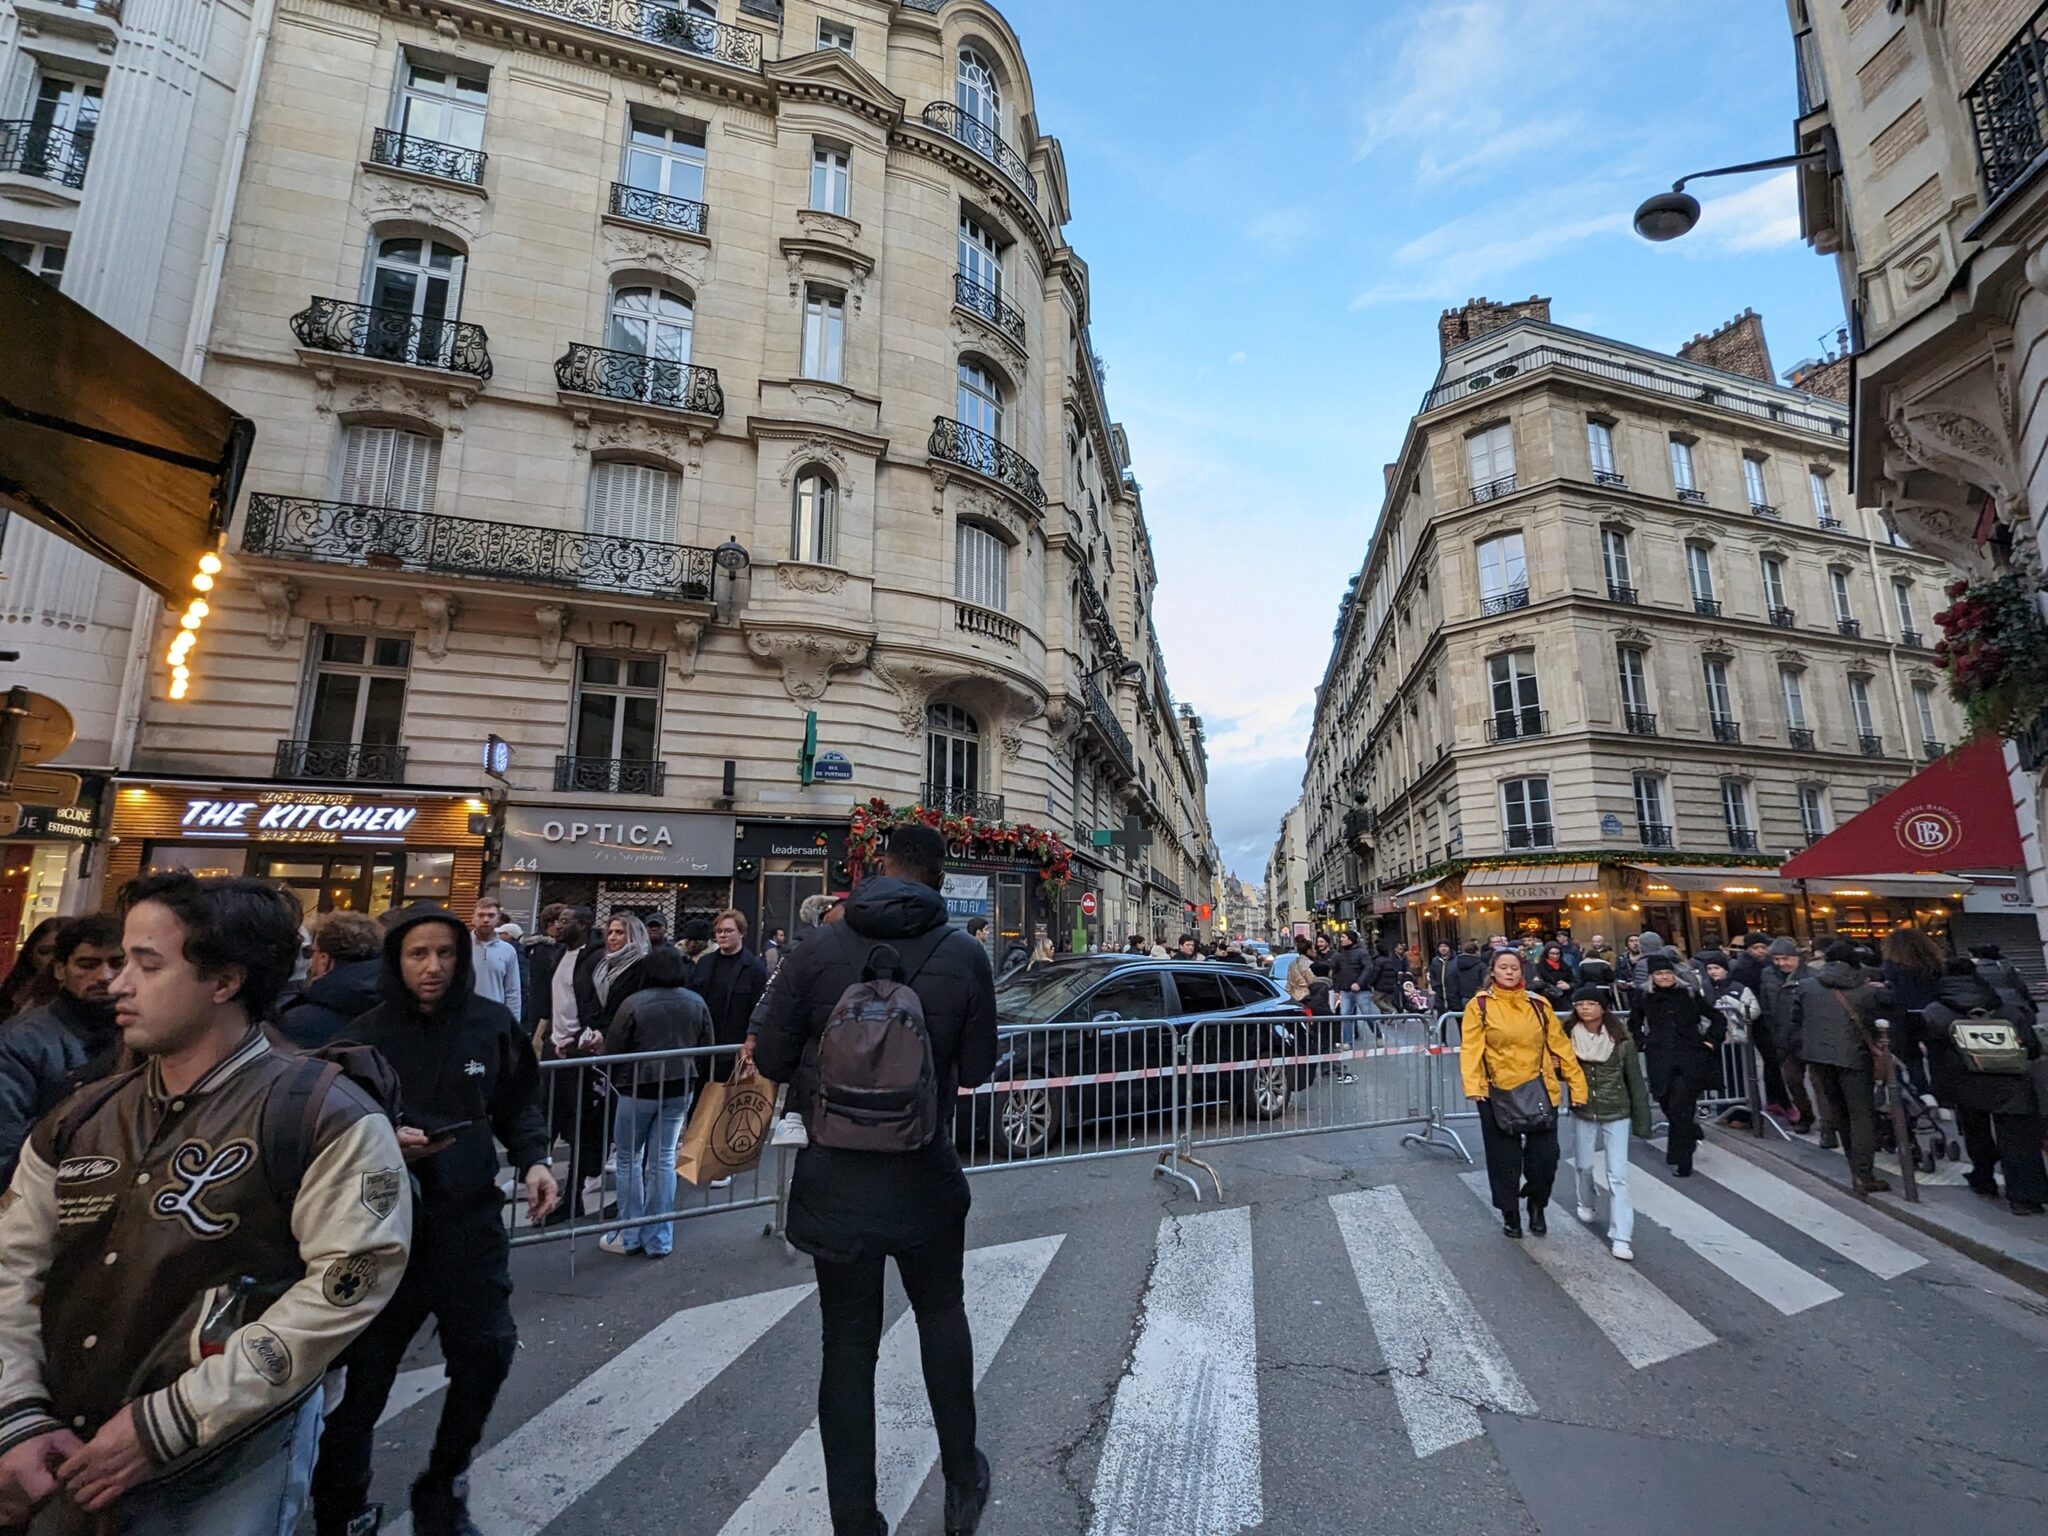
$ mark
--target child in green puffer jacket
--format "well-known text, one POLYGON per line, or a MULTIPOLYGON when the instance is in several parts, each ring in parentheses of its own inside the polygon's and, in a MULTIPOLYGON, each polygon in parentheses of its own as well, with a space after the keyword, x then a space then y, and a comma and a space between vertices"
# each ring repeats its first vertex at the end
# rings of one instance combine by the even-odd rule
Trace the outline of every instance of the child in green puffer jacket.
POLYGON ((1595 1220, 1594 1157, 1604 1144, 1611 1204, 1608 1236, 1615 1259, 1632 1261, 1633 1211, 1628 1192, 1630 1134, 1647 1137, 1651 1130, 1651 1101, 1639 1053, 1628 1028, 1608 1008, 1603 990, 1584 985, 1573 992, 1569 1036, 1588 1085, 1588 1101, 1571 1105, 1573 1158, 1576 1180, 1576 1216, 1586 1224, 1595 1220))

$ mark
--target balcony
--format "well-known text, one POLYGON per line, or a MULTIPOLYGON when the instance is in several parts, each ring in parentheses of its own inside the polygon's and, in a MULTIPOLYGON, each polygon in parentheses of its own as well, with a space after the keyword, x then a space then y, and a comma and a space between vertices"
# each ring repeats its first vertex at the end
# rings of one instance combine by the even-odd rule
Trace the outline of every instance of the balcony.
POLYGON ((1014 648, 1019 644, 1021 628, 1017 622, 998 612, 968 602, 956 602, 956 629, 961 632, 986 638, 1014 648))
POLYGON ((1506 591, 1486 596, 1482 600, 1482 613, 1491 616, 1525 608, 1530 604, 1530 594, 1527 586, 1519 586, 1506 591))
POLYGON ((413 572, 634 595, 673 601, 711 601, 714 565, 709 549, 589 533, 340 502, 259 494, 249 497, 242 544, 245 553, 347 567, 413 572))
POLYGON ((707 234, 708 207, 705 203, 671 196, 619 183, 612 183, 608 211, 614 217, 699 236, 707 234))
POLYGON ((478 325, 330 298, 314 298, 306 309, 291 317, 290 326, 301 345, 311 350, 343 354, 470 375, 487 382, 493 371, 486 332, 478 325))
POLYGON ((1023 157, 1000 136, 994 128, 950 102, 932 102, 922 110, 921 120, 925 127, 955 140, 996 166, 1035 204, 1039 195, 1036 179, 1023 157))
POLYGON ((1860 621, 1853 618, 1841 617, 1837 619, 1838 634, 1844 637, 1859 638, 1862 633, 1860 621))
POLYGON ((1756 852, 1758 848, 1758 833, 1753 829, 1744 827, 1732 826, 1727 829, 1727 838, 1730 849, 1737 852, 1756 852))
POLYGON ((481 186, 487 158, 485 152, 409 135, 397 130, 379 129, 373 133, 370 159, 373 164, 468 185, 481 186))
POLYGON ((1126 770, 1134 768, 1135 760, 1129 735, 1092 678, 1084 681, 1084 698, 1090 721, 1110 744, 1126 770))
POLYGON ((1740 721, 1715 716, 1710 722, 1712 738, 1718 743, 1727 744, 1739 744, 1742 739, 1740 721))
POLYGON ((2048 147, 2048 6, 2043 6, 2033 16, 1962 97, 1973 128, 1980 174, 1987 204, 1993 203, 2022 182, 2048 147))
POLYGON ((280 740, 276 747, 272 778, 285 782, 328 782, 395 785, 402 783, 409 749, 403 745, 302 740, 280 740))
POLYGON ((1923 644, 1922 634, 1916 629, 1906 628, 1901 631, 1899 642, 1902 646, 1913 648, 1920 648, 1923 644))
POLYGON ((1654 711, 1635 707, 1627 707, 1624 711, 1626 729, 1631 734, 1642 736, 1656 736, 1658 732, 1658 717, 1654 711))
POLYGON ((709 18, 687 13, 662 0, 513 0, 517 6, 674 49, 758 73, 761 66, 762 40, 760 33, 717 23, 709 18))
POLYGON ((1793 726, 1788 728, 1788 744, 1793 750, 1811 751, 1815 749, 1815 732, 1810 728, 1793 726))
POLYGON ((1859 732, 1858 739, 1860 753, 1866 757, 1880 757, 1885 753, 1882 734, 1867 732, 1859 732))
POLYGON ((1177 901, 1184 900, 1181 887, 1157 865, 1150 865, 1148 871, 1151 885, 1177 901))
POLYGON ((1471 502, 1477 505, 1512 494, 1517 488, 1517 476, 1513 473, 1506 475, 1484 483, 1474 485, 1471 494, 1471 502))
POLYGON ((1609 600, 1617 604, 1636 605, 1639 601, 1638 591, 1635 586, 1610 580, 1607 587, 1609 600))
POLYGON ((1788 607, 1774 606, 1768 610, 1768 620, 1775 628, 1790 629, 1796 626, 1796 611, 1788 607))
POLYGON ((1752 516, 1775 521, 1782 521, 1782 515, 1778 507, 1772 504, 1752 501, 1749 505, 1749 511, 1752 516))
POLYGON ((1652 822, 1639 822, 1639 840, 1642 847, 1648 849, 1671 849, 1675 844, 1673 828, 1668 824, 1652 822))
POLYGON ((559 792, 610 794, 659 795, 664 792, 666 767, 663 761, 587 757, 560 755, 555 760, 554 789, 559 792))
POLYGON ((927 450, 933 459, 953 463, 995 480, 1041 510, 1047 501, 1037 468, 1016 451, 984 431, 944 416, 935 419, 927 450))
POLYGON ((1621 489, 1627 486, 1626 476, 1613 470, 1595 470, 1592 474, 1593 482, 1598 486, 1621 489))
POLYGON ((1692 505, 1707 505, 1707 498, 1704 492, 1695 487, 1677 487, 1675 492, 1676 499, 1682 503, 1692 505))
POLYGON ((0 120, 0 173, 13 173, 48 181, 72 190, 82 189, 92 146, 92 134, 79 135, 62 128, 39 124, 31 119, 0 120))
POLYGON ((1003 819, 1005 805, 1004 796, 926 782, 921 786, 920 804, 948 816, 964 816, 983 821, 999 822, 1003 819))
POLYGON ((1371 839, 1376 833, 1378 822, 1378 812, 1365 807, 1354 807, 1346 811, 1341 823, 1341 837, 1346 844, 1354 844, 1371 839))
POLYGON ((1721 601, 1715 598, 1695 596, 1692 601, 1696 615, 1718 618, 1722 615, 1721 601))
POLYGON ((1843 531, 1846 525, 1841 519, 1829 514, 1823 513, 1817 517, 1817 526, 1824 531, 1843 531))
POLYGON ((955 273, 955 304, 994 327, 1020 352, 1026 351, 1025 319, 1022 312, 1004 300, 997 291, 971 278, 966 273, 955 273))
POLYGON ((572 343, 554 366, 559 388, 566 392, 597 396, 616 401, 662 407, 715 418, 722 417, 725 401, 716 369, 579 343, 572 343))
POLYGON ((1921 744, 1923 758, 1929 762, 1937 761, 1944 756, 1947 750, 1945 743, 1934 739, 1924 739, 1921 744))
POLYGON ((1547 710, 1525 708, 1512 711, 1496 711, 1485 723, 1485 738, 1489 743, 1535 738, 1547 735, 1547 710))
POLYGON ((1505 843, 1509 850, 1548 849, 1554 847, 1554 830, 1551 824, 1536 824, 1522 827, 1509 826, 1505 831, 1505 843))

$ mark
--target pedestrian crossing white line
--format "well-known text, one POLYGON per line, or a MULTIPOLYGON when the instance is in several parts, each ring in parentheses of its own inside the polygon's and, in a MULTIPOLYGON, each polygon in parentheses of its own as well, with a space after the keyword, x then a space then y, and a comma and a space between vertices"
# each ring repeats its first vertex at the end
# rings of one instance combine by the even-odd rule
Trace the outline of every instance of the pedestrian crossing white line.
POLYGON ((1230 1536, 1263 1520, 1250 1210, 1243 1207, 1162 1220, 1157 1237, 1157 1256, 1127 1374, 1118 1387, 1094 1482, 1092 1536, 1146 1536, 1166 1530, 1181 1536, 1230 1536))
MULTIPOLYGON (((1637 1168, 1629 1184, 1631 1200, 1638 1214, 1665 1228, 1672 1236, 1782 1314, 1791 1315, 1839 1298, 1841 1291, 1795 1265, 1710 1210, 1637 1168)), ((1608 1187, 1606 1169, 1596 1162, 1595 1177, 1602 1190, 1608 1187)))
MULTIPOLYGON (((1553 1278, 1586 1316, 1602 1331, 1632 1368, 1640 1369, 1717 1342, 1711 1333, 1631 1264, 1615 1261, 1606 1242, 1566 1211, 1558 1211, 1546 1237, 1528 1239, 1524 1250, 1553 1278)), ((1488 1209, 1493 1209, 1488 1177, 1483 1171, 1462 1174, 1463 1182, 1488 1209)))
POLYGON ((378 1420, 380 1427, 426 1398, 444 1389, 447 1384, 445 1365, 438 1363, 432 1366, 398 1373, 378 1420))
MULTIPOLYGON (((475 1524, 495 1536, 536 1536, 613 1470, 815 1289, 806 1284, 681 1310, 568 1391, 477 1460, 471 1476, 470 1512, 475 1524)), ((410 1536, 409 1514, 386 1528, 391 1536, 410 1536)))
POLYGON ((1922 1266, 1926 1261, 1912 1251, 1820 1199, 1734 1153, 1703 1144, 1695 1149, 1695 1168, 1700 1174, 1882 1279, 1891 1279, 1922 1266))
POLYGON ((1529 1415, 1537 1408, 1499 1344, 1393 1185, 1330 1197, 1361 1293, 1392 1379, 1396 1400, 1417 1457, 1425 1457, 1483 1434, 1478 1407, 1529 1415))
MULTIPOLYGON (((938 1448, 923 1380, 915 1315, 906 1309, 883 1337, 876 1377, 876 1454, 878 1505, 893 1529, 900 1523, 937 1460, 938 1448)), ((974 1344, 974 1377, 979 1383, 1064 1240, 1062 1234, 969 1251, 964 1258, 965 1295, 974 1344)), ((829 1529, 823 1449, 815 1418, 723 1527, 720 1536, 811 1536, 829 1529)))

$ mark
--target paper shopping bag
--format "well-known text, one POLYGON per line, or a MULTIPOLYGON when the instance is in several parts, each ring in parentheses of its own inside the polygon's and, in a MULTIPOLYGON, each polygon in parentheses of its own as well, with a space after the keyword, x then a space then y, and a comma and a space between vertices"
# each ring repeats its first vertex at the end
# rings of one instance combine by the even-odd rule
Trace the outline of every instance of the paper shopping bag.
POLYGON ((678 1177, 700 1187, 717 1179, 747 1171, 756 1165, 771 1128, 777 1085, 756 1073, 726 1082, 713 1081, 706 1083, 679 1142, 677 1161, 678 1177))

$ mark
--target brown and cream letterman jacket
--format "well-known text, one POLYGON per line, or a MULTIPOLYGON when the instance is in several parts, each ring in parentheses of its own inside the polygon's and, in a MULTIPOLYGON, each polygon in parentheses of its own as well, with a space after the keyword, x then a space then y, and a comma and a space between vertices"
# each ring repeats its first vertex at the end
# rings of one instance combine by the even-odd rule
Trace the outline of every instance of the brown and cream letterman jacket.
POLYGON ((265 1164, 264 1104, 301 1066, 254 1028, 235 1050, 181 1096, 165 1092, 154 1061, 129 1074, 59 1150, 55 1142, 77 1099, 55 1111, 33 1131, 0 1212, 0 1450, 65 1426, 87 1440, 131 1402, 138 1435, 160 1467, 220 1446, 298 1403, 390 1298, 404 1269, 411 1235, 410 1187, 391 1123, 370 1098, 344 1077, 332 1083, 317 1116, 295 1198, 265 1164), (242 1324, 218 1354, 201 1356, 199 1329, 217 1300, 243 1275, 258 1282, 242 1324))

